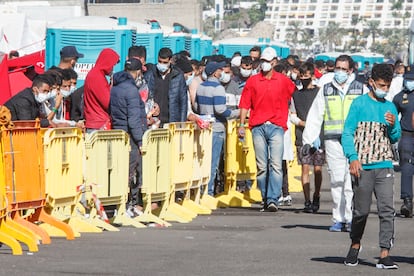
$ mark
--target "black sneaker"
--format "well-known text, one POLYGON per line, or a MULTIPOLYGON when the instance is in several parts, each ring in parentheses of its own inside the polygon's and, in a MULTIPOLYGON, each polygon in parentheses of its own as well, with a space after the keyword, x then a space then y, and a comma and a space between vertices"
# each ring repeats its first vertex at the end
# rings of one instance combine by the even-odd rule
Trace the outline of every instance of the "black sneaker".
POLYGON ((310 213, 314 212, 312 210, 312 205, 311 201, 306 201, 304 205, 304 210, 302 210, 306 213, 310 213))
POLYGON ((312 209, 313 213, 315 213, 319 210, 320 206, 320 197, 315 197, 314 195, 312 205, 312 209))
POLYGON ((267 207, 267 210, 270 212, 276 212, 278 211, 278 207, 277 206, 274 202, 270 202, 267 207))
POLYGON ((348 266, 357 266, 358 264, 358 255, 361 250, 361 246, 357 249, 351 247, 353 246, 351 246, 346 257, 344 261, 344 264, 348 266))
POLYGON ((405 198, 404 201, 403 205, 401 207, 400 211, 402 216, 406 217, 407 218, 412 218, 413 216, 413 206, 412 199, 410 198, 405 198))
POLYGON ((397 269, 399 268, 397 264, 394 263, 390 256, 386 256, 388 257, 380 258, 377 264, 376 265, 377 268, 382 269, 397 269))

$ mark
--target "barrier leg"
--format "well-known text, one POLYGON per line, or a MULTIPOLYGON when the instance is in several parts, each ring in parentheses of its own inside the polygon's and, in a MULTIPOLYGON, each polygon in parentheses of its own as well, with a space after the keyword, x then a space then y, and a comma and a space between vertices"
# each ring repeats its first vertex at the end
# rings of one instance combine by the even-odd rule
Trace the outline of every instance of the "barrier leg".
POLYGON ((165 220, 168 221, 176 221, 182 223, 187 223, 191 222, 193 218, 193 214, 195 214, 191 212, 189 215, 189 210, 178 204, 174 202, 169 204, 164 214, 160 214, 160 218, 165 220))
POLYGON ((200 202, 200 204, 212 210, 216 210, 217 209, 219 205, 219 201, 215 198, 211 196, 206 193, 201 197, 200 202))
POLYGON ((248 200, 253 203, 260 202, 262 201, 261 191, 257 188, 257 181, 258 180, 254 179, 251 187, 249 190, 244 192, 244 198, 248 200))
POLYGON ((1 227, 0 231, 5 233, 15 238, 15 239, 24 243, 28 246, 29 251, 34 252, 38 252, 37 240, 33 237, 34 234, 29 231, 22 226, 15 222, 11 219, 6 218, 0 226, 1 227))
POLYGON ((146 226, 139 221, 134 218, 135 219, 128 217, 126 214, 126 210, 125 205, 124 203, 119 206, 117 214, 112 219, 112 223, 117 224, 123 225, 124 226, 128 225, 133 226, 137 228, 146 228, 146 226))
MULTIPOLYGON (((0 242, 10 247, 13 255, 22 255, 22 249, 20 243, 13 237, 7 234, 0 231, 0 242)), ((4 223, 5 222, 0 222, 0 224, 4 223)))
POLYGON ((207 214, 207 215, 212 213, 211 209, 208 208, 197 203, 190 199, 185 198, 182 203, 182 206, 197 213, 198 214, 207 214))
POLYGON ((40 227, 22 218, 18 212, 15 212, 13 219, 15 221, 21 225, 29 229, 39 236, 42 242, 42 244, 49 244, 52 242, 51 241, 50 237, 46 231, 40 227))
POLYGON ((43 208, 39 208, 36 212, 38 217, 38 220, 56 227, 62 230, 66 235, 66 239, 69 240, 74 240, 75 236, 73 229, 67 224, 63 222, 56 219, 50 215, 46 213, 46 212, 43 208))

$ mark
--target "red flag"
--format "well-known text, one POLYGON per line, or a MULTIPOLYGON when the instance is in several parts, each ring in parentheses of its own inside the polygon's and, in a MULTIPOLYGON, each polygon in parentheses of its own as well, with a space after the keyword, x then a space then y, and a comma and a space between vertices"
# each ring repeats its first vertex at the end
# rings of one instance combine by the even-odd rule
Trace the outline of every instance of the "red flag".
POLYGON ((0 64, 0 103, 1 105, 5 103, 11 96, 10 85, 8 73, 8 64, 7 55, 3 55, 5 56, 0 64))

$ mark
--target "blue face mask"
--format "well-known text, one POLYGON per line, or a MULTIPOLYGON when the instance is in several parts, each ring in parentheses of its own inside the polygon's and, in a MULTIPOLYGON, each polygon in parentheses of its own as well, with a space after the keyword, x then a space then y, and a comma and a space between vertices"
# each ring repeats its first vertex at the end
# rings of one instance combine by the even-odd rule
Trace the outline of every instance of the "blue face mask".
POLYGON ((169 68, 169 64, 165 64, 157 63, 157 65, 156 65, 158 70, 162 73, 165 73, 169 68))
POLYGON ((410 81, 406 80, 404 82, 404 86, 408 89, 406 90, 413 91, 414 89, 414 81, 410 81))
POLYGON ((346 82, 349 76, 346 72, 341 70, 338 70, 334 72, 334 77, 335 81, 339 84, 342 84, 346 82))
POLYGON ((186 81, 186 85, 189 86, 191 83, 194 77, 194 71, 191 76, 188 77, 186 81))
POLYGON ((375 96, 380 99, 386 98, 385 97, 387 94, 387 92, 383 90, 377 88, 377 89, 374 90, 375 96))

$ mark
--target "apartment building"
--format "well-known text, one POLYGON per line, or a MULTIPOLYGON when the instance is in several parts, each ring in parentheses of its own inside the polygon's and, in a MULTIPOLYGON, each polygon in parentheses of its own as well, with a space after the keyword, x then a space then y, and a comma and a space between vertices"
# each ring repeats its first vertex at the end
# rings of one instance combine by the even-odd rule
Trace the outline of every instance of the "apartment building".
MULTIPOLYGON (((275 27, 275 35, 274 39, 285 41, 286 31, 293 21, 301 21, 303 28, 314 30, 315 35, 318 35, 318 30, 327 26, 329 22, 333 22, 340 23, 342 28, 355 28, 352 24, 352 17, 357 16, 366 20, 376 20, 380 21, 379 29, 404 28, 408 28, 414 13, 414 0, 401 0, 402 4, 401 9, 396 11, 392 10, 393 3, 397 1, 389 0, 269 0, 267 4, 267 8, 265 21, 272 23, 275 27), (394 17, 392 12, 399 12, 401 15, 407 13, 411 15, 406 19, 402 16, 394 17)), ((360 22, 356 27, 362 30, 363 26, 360 22)))

